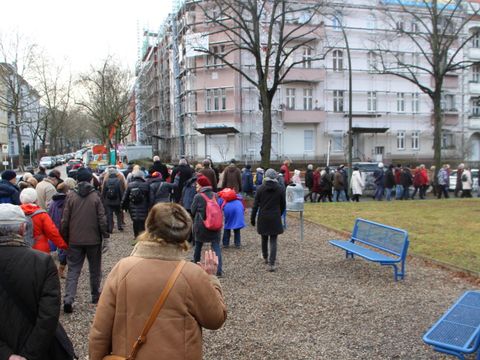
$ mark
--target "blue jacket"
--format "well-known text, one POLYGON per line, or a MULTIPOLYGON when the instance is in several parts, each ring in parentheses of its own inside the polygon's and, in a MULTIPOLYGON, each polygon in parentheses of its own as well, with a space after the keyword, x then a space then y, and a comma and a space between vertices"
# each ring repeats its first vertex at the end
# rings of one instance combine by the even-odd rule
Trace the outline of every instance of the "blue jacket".
POLYGON ((16 205, 20 205, 19 192, 19 190, 17 186, 4 179, 0 179, 0 203, 10 203, 16 205))
POLYGON ((246 193, 250 193, 254 191, 253 176, 251 170, 247 169, 245 169, 242 174, 242 191, 246 193))
MULTIPOLYGON (((235 229, 241 229, 245 227, 244 214, 244 207, 240 196, 238 196, 237 200, 230 201, 226 203, 223 207, 224 217, 224 229, 230 230, 235 229)), ((219 198, 218 202, 221 208, 224 201, 223 199, 219 198)))

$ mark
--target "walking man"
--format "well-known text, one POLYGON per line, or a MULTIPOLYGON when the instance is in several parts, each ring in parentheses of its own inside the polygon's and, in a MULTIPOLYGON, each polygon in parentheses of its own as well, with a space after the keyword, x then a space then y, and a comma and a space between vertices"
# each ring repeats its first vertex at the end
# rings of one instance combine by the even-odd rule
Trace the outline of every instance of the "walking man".
POLYGON ((121 202, 125 188, 125 182, 118 177, 118 170, 112 166, 107 169, 108 178, 104 180, 104 183, 102 189, 102 197, 107 215, 108 232, 111 233, 113 232, 114 224, 114 213, 117 218, 117 227, 119 231, 123 231, 123 228, 121 202))
POLYGON ((68 268, 64 299, 64 313, 71 313, 73 310, 73 305, 76 295, 78 281, 86 256, 89 264, 91 299, 92 304, 97 304, 100 295, 101 269, 102 245, 106 248, 106 240, 109 236, 104 208, 99 194, 94 188, 91 183, 92 179, 92 174, 90 170, 86 168, 80 168, 77 174, 78 188, 68 193, 64 207, 64 212, 61 224, 61 232, 64 239, 69 244, 69 248, 67 252, 67 260, 68 268))

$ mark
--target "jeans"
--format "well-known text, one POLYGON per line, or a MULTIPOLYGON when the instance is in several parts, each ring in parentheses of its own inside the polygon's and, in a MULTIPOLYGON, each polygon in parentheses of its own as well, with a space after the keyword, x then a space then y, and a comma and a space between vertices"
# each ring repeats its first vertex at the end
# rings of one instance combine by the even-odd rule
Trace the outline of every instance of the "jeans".
POLYGON ((65 250, 57 248, 57 252, 60 265, 66 265, 67 263, 67 250, 65 250))
POLYGON ((268 260, 269 265, 275 265, 277 250, 277 235, 262 235, 262 255, 265 260, 268 260), (270 257, 269 255, 268 248, 270 244, 270 257))
POLYGON ((404 200, 408 200, 410 198, 409 193, 409 187, 407 186, 405 187, 403 187, 403 192, 402 199, 404 200))
MULTIPOLYGON (((217 275, 221 275, 222 273, 222 256, 221 252, 220 243, 218 242, 212 242, 211 245, 211 249, 214 251, 218 258, 218 262, 217 275)), ((204 242, 195 241, 194 258, 194 262, 197 263, 201 260, 201 253, 204 242)))
POLYGON ((115 212, 117 219, 117 227, 120 231, 123 227, 122 222, 122 218, 121 214, 122 210, 121 211, 120 205, 116 206, 113 206, 107 205, 106 208, 108 232, 111 233, 113 232, 114 222, 113 216, 115 212))
MULTIPOLYGON (((223 238, 223 246, 225 246, 225 247, 230 245, 230 241, 231 229, 224 229, 223 238)), ((240 247, 241 243, 241 237, 240 230, 242 229, 233 229, 234 233, 234 244, 236 247, 240 247)))
POLYGON ((401 200, 403 195, 403 186, 399 184, 397 184, 395 188, 396 196, 395 195, 396 200, 401 200))
POLYGON ((344 190, 343 189, 341 190, 334 190, 333 193, 333 201, 335 202, 346 201, 346 195, 344 190))
POLYGON ((85 258, 87 257, 89 268, 92 303, 96 303, 100 295, 101 271, 102 245, 76 246, 72 244, 67 251, 67 258, 68 270, 65 288, 64 303, 67 304, 73 304, 76 295, 78 282, 85 258))
POLYGON ((286 209, 282 214, 282 218, 283 228, 286 229, 287 229, 286 216, 286 209))
POLYGON ((377 200, 379 201, 383 199, 384 191, 384 187, 379 185, 377 185, 375 193, 375 200, 377 200))
POLYGON ((392 194, 393 188, 386 188, 386 199, 387 201, 391 201, 392 194))

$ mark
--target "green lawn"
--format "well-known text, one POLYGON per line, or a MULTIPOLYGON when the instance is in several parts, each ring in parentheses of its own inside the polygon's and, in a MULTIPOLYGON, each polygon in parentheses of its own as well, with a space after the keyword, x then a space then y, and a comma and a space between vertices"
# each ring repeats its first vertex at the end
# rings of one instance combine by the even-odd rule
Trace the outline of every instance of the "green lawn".
POLYGON ((410 241, 409 254, 416 254, 459 267, 473 272, 480 273, 480 199, 453 199, 449 200, 405 201, 378 202, 372 201, 356 203, 330 203, 306 204, 305 211, 305 218, 316 223, 322 224, 335 229, 351 232, 355 219, 359 217, 408 230, 410 241))

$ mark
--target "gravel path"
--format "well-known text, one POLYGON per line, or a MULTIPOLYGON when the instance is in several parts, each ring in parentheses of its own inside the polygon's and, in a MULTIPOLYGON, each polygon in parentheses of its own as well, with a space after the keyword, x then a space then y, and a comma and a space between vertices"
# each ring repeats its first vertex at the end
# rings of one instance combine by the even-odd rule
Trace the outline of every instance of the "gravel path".
MULTIPOLYGON (((228 320, 220 331, 204 331, 204 359, 263 359, 444 359, 424 344, 420 337, 460 294, 466 290, 479 287, 468 280, 449 271, 426 265, 422 260, 412 259, 407 260, 407 278, 394 283, 392 269, 358 259, 346 260, 343 251, 328 244, 328 240, 339 236, 311 223, 305 222, 305 240, 301 242, 298 220, 288 217, 288 229, 279 239, 277 273, 268 273, 260 255, 260 240, 254 229, 248 227, 242 231, 242 249, 229 248, 223 251, 225 276, 221 279, 228 308, 228 320)), ((80 282, 73 314, 63 315, 61 320, 71 337, 80 359, 88 359, 88 333, 95 309, 90 304, 88 276, 85 265, 80 282)), ((127 231, 113 234, 111 250, 104 259, 104 273, 105 277, 115 263, 131 251, 132 232, 129 225, 127 231)))

